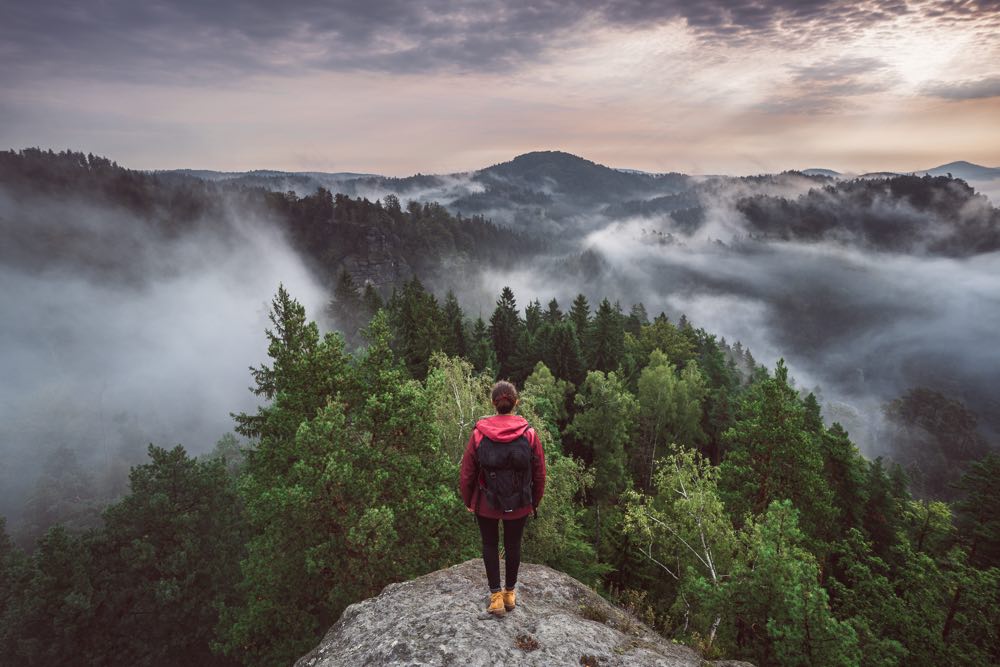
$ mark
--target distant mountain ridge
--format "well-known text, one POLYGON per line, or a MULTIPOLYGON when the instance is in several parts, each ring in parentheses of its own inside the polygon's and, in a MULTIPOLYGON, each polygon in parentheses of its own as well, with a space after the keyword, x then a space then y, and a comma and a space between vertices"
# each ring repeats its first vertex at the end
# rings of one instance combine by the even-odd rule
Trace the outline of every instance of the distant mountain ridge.
POLYGON ((277 192, 295 192, 300 196, 310 195, 320 188, 374 202, 395 195, 401 202, 440 203, 454 214, 482 216, 510 228, 558 239, 585 234, 603 223, 602 218, 670 218, 675 228, 671 231, 694 232, 705 222, 701 199, 716 196, 731 186, 793 198, 812 188, 853 180, 878 181, 910 175, 948 175, 976 184, 1000 176, 1000 170, 964 162, 953 162, 921 172, 874 172, 857 175, 819 167, 784 173, 744 177, 723 176, 695 177, 680 173, 649 173, 638 170, 613 168, 564 151, 548 150, 529 152, 477 170, 447 174, 416 174, 405 178, 347 172, 330 173, 263 170, 241 173, 187 170, 172 172, 237 186, 258 187, 277 192))
POLYGON ((941 176, 950 174, 956 178, 960 178, 964 180, 990 180, 1000 178, 1000 167, 987 167, 965 161, 956 161, 923 171, 914 172, 920 175, 925 174, 935 176, 941 176))
MULTIPOLYGON (((511 180, 522 186, 547 186, 542 190, 555 189, 567 194, 587 195, 617 187, 629 192, 659 190, 658 196, 674 194, 684 188, 689 175, 678 172, 652 172, 636 169, 610 167, 564 151, 544 150, 520 154, 508 161, 471 171, 440 174, 416 174, 404 177, 391 177, 378 174, 354 172, 288 171, 262 169, 241 172, 197 169, 158 170, 151 173, 173 173, 214 181, 231 181, 266 187, 281 182, 308 186, 327 187, 344 185, 359 190, 359 185, 390 184, 401 190, 397 194, 444 184, 458 178, 469 178, 486 184, 505 179, 511 180)), ((907 174, 936 176, 949 174, 964 180, 987 180, 1000 179, 1000 167, 989 167, 960 160, 923 170, 880 171, 857 174, 818 167, 804 169, 799 172, 805 175, 835 178, 884 178, 907 174)))

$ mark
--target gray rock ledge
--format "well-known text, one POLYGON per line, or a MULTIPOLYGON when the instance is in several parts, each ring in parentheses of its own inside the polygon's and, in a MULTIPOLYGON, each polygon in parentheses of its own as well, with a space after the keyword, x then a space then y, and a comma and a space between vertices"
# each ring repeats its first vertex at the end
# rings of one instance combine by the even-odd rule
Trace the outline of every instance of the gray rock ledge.
POLYGON ((377 596, 349 606, 318 646, 296 663, 296 667, 421 666, 523 666, 678 667, 753 667, 746 663, 731 661, 706 662, 689 647, 671 643, 570 576, 543 565, 521 564, 516 609, 499 618, 486 613, 488 594, 483 563, 477 558, 406 582, 389 585, 377 596))

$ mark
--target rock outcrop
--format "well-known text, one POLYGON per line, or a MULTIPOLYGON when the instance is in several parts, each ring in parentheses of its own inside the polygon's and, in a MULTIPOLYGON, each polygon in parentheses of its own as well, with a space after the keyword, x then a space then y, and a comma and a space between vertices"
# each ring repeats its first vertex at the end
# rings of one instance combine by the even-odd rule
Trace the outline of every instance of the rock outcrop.
POLYGON ((652 666, 665 667, 751 667, 746 663, 727 661, 707 663, 691 648, 671 643, 573 578, 543 565, 521 564, 517 608, 500 618, 485 613, 488 597, 483 564, 478 558, 407 582, 389 585, 377 596, 348 607, 319 645, 296 663, 296 667, 415 666, 445 666, 466 667, 506 665, 632 667, 652 666))

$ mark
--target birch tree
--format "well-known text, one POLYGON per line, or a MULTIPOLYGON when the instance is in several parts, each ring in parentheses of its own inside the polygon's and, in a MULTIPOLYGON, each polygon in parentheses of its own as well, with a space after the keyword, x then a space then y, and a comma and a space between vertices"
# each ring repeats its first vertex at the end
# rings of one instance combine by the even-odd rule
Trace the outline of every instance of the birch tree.
POLYGON ((672 445, 653 476, 653 492, 650 496, 633 491, 626 495, 625 529, 641 545, 644 556, 678 584, 679 593, 675 608, 683 620, 682 630, 686 633, 695 632, 705 637, 709 647, 714 642, 721 622, 724 593, 737 547, 737 539, 732 524, 718 495, 716 469, 696 451, 672 445))

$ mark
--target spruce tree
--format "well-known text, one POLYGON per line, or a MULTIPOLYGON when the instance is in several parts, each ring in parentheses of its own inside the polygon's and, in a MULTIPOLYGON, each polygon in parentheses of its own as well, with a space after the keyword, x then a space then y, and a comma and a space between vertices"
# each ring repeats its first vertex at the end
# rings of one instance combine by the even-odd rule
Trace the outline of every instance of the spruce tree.
POLYGON ((802 523, 814 540, 812 547, 819 549, 822 533, 838 518, 831 491, 824 477, 822 453, 815 436, 806 430, 805 410, 794 389, 790 386, 784 360, 779 360, 774 378, 757 384, 741 402, 736 423, 724 434, 728 451, 722 463, 721 484, 728 507, 738 521, 749 513, 760 515, 775 501, 791 500, 802 513, 802 523))
POLYGON ((587 352, 588 368, 605 372, 618 369, 621 363, 624 352, 624 332, 620 315, 612 306, 607 299, 602 299, 589 330, 587 338, 587 352))
POLYGON ((490 335, 498 366, 498 376, 502 378, 509 378, 513 369, 512 363, 521 331, 524 326, 518 315, 515 297, 511 289, 505 286, 502 291, 493 314, 490 319, 490 335))
POLYGON ((352 345, 356 343, 359 329, 367 322, 360 289, 349 272, 344 268, 339 274, 332 298, 328 306, 328 315, 335 322, 347 341, 352 345))
POLYGON ((555 324, 563 319, 563 314, 559 307, 558 301, 554 298, 549 301, 547 309, 542 316, 544 321, 549 324, 555 324))
POLYGON ((649 324, 647 312, 642 302, 632 305, 629 315, 625 321, 625 331, 636 337, 640 336, 641 328, 649 324))
POLYGON ((590 321, 590 307, 587 298, 581 293, 572 302, 571 309, 567 316, 570 321, 572 321, 575 327, 578 343, 582 349, 586 349, 586 344, 590 321))
POLYGON ((362 300, 364 308, 365 318, 364 316, 365 326, 373 318, 377 311, 383 308, 384 304, 381 296, 378 291, 372 283, 366 283, 363 293, 362 300))
POLYGON ((450 356, 466 357, 468 349, 463 313, 455 295, 450 289, 446 295, 441 314, 444 321, 444 339, 442 349, 444 353, 450 356))
POLYGON ((961 530, 962 540, 969 555, 969 563, 984 570, 991 567, 1000 568, 1000 455, 990 453, 982 459, 972 464, 956 486, 965 495, 955 506, 957 524, 961 530))
POLYGON ((481 317, 478 317, 473 326, 470 338, 469 358, 477 372, 486 372, 495 377, 497 372, 497 360, 487 326, 481 317))
POLYGON ((447 332, 447 326, 435 297, 425 289, 420 280, 415 277, 405 283, 401 291, 394 294, 389 303, 390 325, 393 332, 393 348, 403 362, 412 377, 422 380, 426 375, 429 361, 433 353, 443 349, 447 332))
POLYGON ((585 376, 585 365, 576 333, 575 326, 571 320, 565 320, 553 325, 550 330, 547 324, 544 330, 544 346, 542 352, 542 360, 557 378, 568 381, 575 386, 581 384, 585 376))
POLYGON ((538 299, 533 300, 535 301, 529 303, 525 310, 525 325, 528 332, 534 336, 537 332, 539 327, 542 322, 542 314, 541 305, 538 299))

